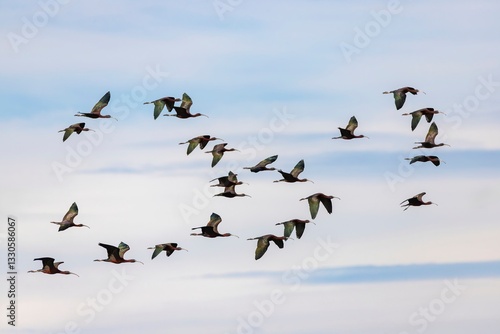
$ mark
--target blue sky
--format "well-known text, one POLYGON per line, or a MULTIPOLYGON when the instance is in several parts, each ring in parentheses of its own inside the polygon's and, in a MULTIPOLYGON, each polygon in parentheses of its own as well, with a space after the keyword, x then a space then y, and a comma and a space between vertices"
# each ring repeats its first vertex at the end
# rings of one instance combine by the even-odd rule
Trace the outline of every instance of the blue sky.
MULTIPOLYGON (((29 3, 8 3, 0 14, 1 43, 0 96, 5 108, 0 115, 0 147, 3 154, 0 209, 5 221, 10 214, 18 219, 18 333, 58 333, 76 330, 85 333, 123 332, 234 333, 471 333, 497 333, 500 323, 497 311, 500 298, 498 224, 500 137, 498 130, 500 93, 498 2, 436 1, 431 4, 412 1, 257 1, 152 2, 114 1, 77 3, 70 1, 47 0, 29 3), (288 240, 282 250, 272 245, 262 259, 254 261, 255 242, 245 239, 270 233, 281 235, 282 227, 274 224, 291 219, 310 219, 307 203, 299 199, 317 192, 336 195, 331 216, 322 207, 300 240, 288 240), (191 111, 210 116, 185 120, 169 117, 153 118, 153 106, 142 104, 164 96, 181 97, 185 91, 194 101, 191 111), (423 141, 430 125, 424 120, 411 132, 410 117, 401 114, 429 106, 444 112, 433 117, 440 130, 435 142, 451 145, 428 150, 413 150, 414 142, 423 141), (277 153, 275 167, 289 172, 301 158, 306 162, 302 176, 315 183, 284 184, 271 182, 282 177, 276 172, 251 173, 243 168, 277 153), (219 137, 240 152, 227 152, 217 166, 210 169, 212 143, 186 156, 186 146, 177 144, 204 133, 219 137), (228 199, 211 196, 220 191, 207 182, 231 170, 245 183, 236 189, 253 197, 228 199), (91 261, 106 257, 98 242, 117 245, 123 240, 132 248, 126 255, 146 263, 116 265, 91 261), (192 227, 205 225, 213 211, 223 218, 219 231, 234 233, 241 238, 208 239, 190 236, 192 227), (41 265, 32 259, 45 256, 66 262, 60 266, 81 276, 26 274, 41 265), (74 201, 80 208, 75 221, 91 227, 60 232, 49 221, 59 220, 74 201), (116 117, 119 121, 76 118, 75 113, 88 111, 109 90, 112 99, 102 113, 116 117), (381 92, 410 85, 426 93, 408 97, 403 108, 397 111, 392 97, 381 92), (172 241, 189 250, 153 259, 147 247, 172 241), (360 124, 356 132, 370 139, 332 140, 354 115, 360 124), (401 210, 399 202, 425 190, 425 198, 438 204, 401 210), (61 129, 83 120, 94 131, 72 136, 63 144, 61 129), (440 167, 403 160, 418 154, 438 155, 445 162, 440 167), (451 281, 465 287, 449 295, 451 281)), ((5 226, 0 239, 5 250, 5 226)), ((3 320, 0 329, 9 329, 3 320)))

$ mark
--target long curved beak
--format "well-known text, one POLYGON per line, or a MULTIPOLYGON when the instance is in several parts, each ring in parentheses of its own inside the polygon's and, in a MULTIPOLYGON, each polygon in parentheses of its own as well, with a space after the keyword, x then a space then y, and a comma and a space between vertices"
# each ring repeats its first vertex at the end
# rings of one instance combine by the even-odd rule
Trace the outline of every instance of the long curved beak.
POLYGON ((77 276, 80 277, 79 275, 75 273, 69 272, 69 274, 72 274, 77 276))

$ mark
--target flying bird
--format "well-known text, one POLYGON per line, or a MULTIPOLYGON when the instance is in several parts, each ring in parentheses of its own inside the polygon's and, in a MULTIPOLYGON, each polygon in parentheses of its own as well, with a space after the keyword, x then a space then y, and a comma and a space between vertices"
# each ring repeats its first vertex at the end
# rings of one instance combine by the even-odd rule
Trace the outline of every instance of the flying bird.
POLYGON ((240 151, 238 150, 233 148, 227 149, 224 147, 228 144, 226 143, 223 143, 215 145, 211 151, 207 151, 204 153, 212 153, 213 157, 211 165, 211 167, 214 167, 220 161, 224 154, 224 152, 235 151, 240 151))
POLYGON ((246 239, 249 240, 258 240, 257 245, 255 252, 255 260, 257 260, 261 258, 266 252, 270 244, 270 241, 273 241, 281 250, 284 246, 284 240, 286 241, 288 238, 284 236, 280 237, 276 236, 272 234, 269 234, 258 237, 246 239))
POLYGON ((89 226, 81 224, 76 224, 73 222, 74 218, 78 215, 78 208, 76 202, 74 202, 71 206, 68 211, 64 216, 61 222, 51 222, 51 223, 59 225, 59 227, 58 231, 63 231, 71 227, 85 227, 89 228, 89 226))
POLYGON ((435 166, 439 166, 441 161, 437 156, 431 156, 419 155, 412 158, 405 158, 405 160, 410 160, 410 164, 417 162, 428 162, 428 161, 432 162, 435 166))
POLYGON ((180 247, 179 248, 177 243, 165 243, 163 244, 158 244, 154 246, 156 247, 150 247, 147 249, 154 249, 151 259, 153 259, 159 254, 163 251, 166 251, 166 256, 168 257, 176 250, 183 250, 187 251, 189 250, 180 247))
POLYGON ((341 133, 341 136, 337 137, 333 137, 332 139, 344 139, 349 140, 355 138, 369 138, 369 137, 362 135, 354 135, 354 130, 358 127, 358 123, 356 118, 353 115, 350 119, 348 124, 345 129, 343 128, 338 127, 341 133))
POLYGON ((84 113, 78 112, 80 113, 75 114, 75 116, 86 117, 94 119, 99 118, 112 118, 116 120, 118 120, 117 119, 109 115, 101 115, 101 110, 108 105, 108 104, 110 100, 110 92, 108 91, 95 105, 92 109, 90 113, 84 113))
POLYGON ((252 167, 243 167, 243 169, 248 169, 252 172, 256 173, 262 171, 271 171, 276 169, 273 167, 268 168, 267 165, 268 165, 276 161, 278 157, 278 155, 274 155, 274 156, 269 157, 261 161, 256 165, 252 167))
POLYGON ((240 185, 244 183, 245 182, 239 181, 238 182, 237 174, 235 174, 231 171, 229 171, 227 176, 224 176, 213 179, 208 182, 211 182, 216 180, 220 183, 211 185, 211 187, 217 186, 226 187, 226 188, 234 185, 240 185))
POLYGON ((319 208, 319 207, 320 201, 330 215, 332 212, 332 198, 336 198, 340 200, 340 198, 334 196, 328 195, 326 195, 322 193, 316 193, 304 198, 302 198, 298 201, 306 200, 307 198, 308 202, 311 216, 312 219, 315 219, 317 215, 319 208))
POLYGON ((32 270, 28 271, 28 273, 32 273, 41 272, 47 274, 66 274, 64 275, 72 274, 78 276, 80 276, 75 273, 73 273, 69 271, 63 271, 59 270, 58 266, 65 262, 54 262, 54 258, 48 257, 44 257, 40 258, 35 258, 34 261, 41 260, 42 262, 43 268, 38 270, 32 270))
POLYGON ((432 148, 447 145, 445 146, 450 146, 450 145, 442 143, 438 144, 435 144, 435 137, 436 137, 438 133, 438 128, 434 121, 430 126, 424 142, 415 142, 415 144, 420 144, 420 146, 413 147, 415 148, 413 149, 424 148, 432 148))
POLYGON ((290 183, 299 182, 304 182, 308 181, 314 183, 314 182, 305 178, 304 179, 300 179, 299 180, 298 175, 304 171, 305 165, 304 160, 300 160, 295 166, 290 173, 283 172, 280 168, 278 171, 283 177, 283 179, 272 181, 275 182, 286 182, 290 183))
POLYGON ((101 243, 98 244, 99 246, 104 247, 107 251, 108 258, 106 259, 98 260, 100 259, 93 260, 96 261, 105 262, 109 262, 117 264, 128 262, 131 263, 139 262, 139 263, 143 264, 143 262, 133 259, 125 259, 123 258, 124 254, 131 248, 128 245, 121 241, 117 248, 114 246, 101 243))
POLYGON ((225 187, 224 192, 213 195, 214 197, 216 196, 220 196, 229 198, 240 197, 250 197, 252 196, 242 193, 236 193, 235 188, 236 185, 230 185, 232 186, 225 187))
POLYGON ((436 205, 438 204, 428 201, 430 202, 423 202, 422 198, 426 193, 427 192, 423 192, 419 194, 418 194, 411 198, 407 199, 400 203, 401 207, 405 207, 404 211, 405 211, 411 206, 415 206, 428 205, 432 204, 436 205), (408 202, 407 203, 403 205, 404 202, 408 202))
POLYGON ((306 224, 311 222, 311 223, 315 224, 315 223, 308 220, 307 220, 294 219, 283 222, 277 223, 274 225, 284 225, 284 237, 289 238, 295 227, 296 236, 299 240, 300 239, 304 232, 306 224))
POLYGON ((200 116, 204 116, 207 117, 209 116, 200 113, 192 114, 190 112, 190 107, 191 107, 193 103, 191 98, 185 93, 183 93, 181 105, 179 106, 173 106, 174 110, 175 110, 176 114, 166 114, 163 116, 171 116, 183 119, 196 117, 200 116))
POLYGON ((202 135, 193 138, 185 142, 179 143, 179 145, 186 144, 190 143, 189 144, 187 150, 187 155, 189 155, 199 144, 200 150, 205 148, 209 141, 218 140, 222 140, 224 139, 213 137, 209 135, 202 135))
POLYGON ((87 128, 85 128, 85 123, 75 123, 64 129, 57 132, 65 132, 63 138, 63 142, 67 140, 71 134, 73 134, 75 131, 78 135, 79 134, 83 131, 94 131, 94 130, 87 128))
POLYGON ((156 120, 161 113, 164 108, 166 107, 169 113, 173 110, 175 102, 180 101, 181 101, 181 99, 172 97, 164 97, 150 102, 144 102, 144 104, 154 104, 154 119, 156 120))
POLYGON ((435 108, 423 108, 418 110, 417 110, 410 113, 405 113, 401 114, 404 116, 407 115, 411 115, 412 117, 411 127, 412 131, 416 128, 419 123, 422 116, 425 116, 426 119, 429 124, 432 120, 434 115, 439 113, 447 115, 444 113, 439 111, 434 109, 435 108))
POLYGON ((192 228, 192 230, 199 229, 201 229, 202 233, 191 233, 192 236, 202 236, 210 238, 235 236, 239 238, 239 237, 235 235, 230 233, 226 233, 222 234, 218 232, 218 226, 222 220, 220 216, 216 213, 212 213, 210 217, 210 219, 206 226, 196 227, 192 228))
POLYGON ((412 87, 403 87, 396 90, 383 92, 383 94, 393 94, 395 101, 395 103, 397 110, 401 109, 405 102, 406 98, 406 93, 410 93, 414 95, 415 95, 420 92, 425 94, 424 92, 420 91, 419 90, 412 87))

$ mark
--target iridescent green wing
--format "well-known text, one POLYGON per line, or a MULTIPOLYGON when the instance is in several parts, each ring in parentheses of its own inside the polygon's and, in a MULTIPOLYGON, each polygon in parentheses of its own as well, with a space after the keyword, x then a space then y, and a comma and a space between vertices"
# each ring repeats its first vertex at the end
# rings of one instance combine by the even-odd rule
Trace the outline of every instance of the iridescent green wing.
POLYGON ((187 150, 187 155, 188 155, 197 147, 200 142, 198 138, 194 138, 190 140, 189 139, 189 144, 187 150))
POLYGON ((161 113, 163 109, 165 106, 165 101, 160 99, 161 100, 158 100, 154 101, 154 119, 157 119, 161 113))
POLYGON ((119 256, 123 258, 124 254, 131 248, 128 245, 123 242, 119 242, 121 243, 118 246, 118 252, 119 256))
POLYGON ((161 243, 160 245, 156 245, 154 251, 152 255, 152 259, 153 259, 159 254, 163 251, 163 246, 161 243))
POLYGON ((76 202, 74 202, 71 206, 68 211, 64 216, 62 220, 63 222, 66 221, 73 221, 74 217, 76 217, 78 214, 78 208, 76 202))
POLYGON ((292 233, 295 226, 296 226, 294 222, 290 221, 285 221, 287 222, 280 223, 284 225, 284 236, 288 238, 292 233))
POLYGON ((108 91, 95 105, 92 109, 91 113, 94 114, 100 114, 101 110, 108 105, 108 104, 110 100, 110 92, 108 91))
POLYGON ((300 160, 292 170, 290 173, 290 174, 296 178, 297 178, 300 173, 304 171, 305 165, 304 160, 300 160))
POLYGON ((274 155, 274 156, 269 157, 259 162, 256 166, 257 167, 264 167, 276 161, 278 157, 278 155, 274 155))
POLYGON ((438 128, 434 121, 430 127, 425 139, 425 143, 426 142, 434 144, 435 137, 436 137, 438 133, 438 128))
POLYGON ((404 104, 406 99, 406 95, 403 91, 399 90, 395 90, 393 94, 394 95, 395 103, 397 110, 401 109, 404 104))
POLYGON ((348 126, 347 124, 346 130, 350 131, 351 134, 353 134, 354 130, 358 127, 358 123, 356 118, 353 116, 352 116, 349 121, 348 126))
POLYGON ((318 213, 320 200, 315 196, 312 196, 308 198, 308 202, 310 210, 311 218, 314 220, 317 214, 318 213))
POLYGON ((210 219, 206 226, 208 226, 212 227, 213 231, 218 233, 218 229, 217 228, 221 221, 222 221, 221 217, 217 214, 216 213, 212 213, 210 217, 210 219))
POLYGON ((418 110, 411 113, 412 117, 411 127, 412 131, 416 128, 419 123, 422 116, 422 112, 418 110))
POLYGON ((189 111, 190 108, 193 103, 191 98, 190 98, 188 94, 184 93, 183 92, 182 101, 180 107, 185 109, 185 110, 189 111))
POLYGON ((257 243, 257 247, 255 251, 255 260, 257 260, 261 258, 265 253, 267 250, 269 246, 269 242, 268 238, 262 237, 260 238, 259 238, 257 243))

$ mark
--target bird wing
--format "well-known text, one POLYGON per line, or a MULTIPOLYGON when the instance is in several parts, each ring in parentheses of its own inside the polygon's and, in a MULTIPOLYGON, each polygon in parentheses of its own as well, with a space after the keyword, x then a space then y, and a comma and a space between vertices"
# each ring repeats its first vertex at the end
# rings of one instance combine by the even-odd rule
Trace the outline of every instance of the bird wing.
POLYGON ((68 221, 72 222, 75 216, 76 217, 78 214, 78 208, 76 202, 74 202, 71 206, 67 213, 64 216, 62 220, 64 223, 64 221, 68 221))
POLYGON ((437 136, 438 132, 438 128, 435 122, 434 121, 431 125, 425 138, 425 142, 431 143, 434 144, 435 137, 437 136))
POLYGON ((333 199, 322 196, 319 198, 321 202, 329 214, 333 213, 332 212, 332 200, 333 199))
POLYGON ((164 101, 165 105, 166 106, 168 111, 171 112, 173 109, 176 99, 177 98, 171 97, 166 97, 162 99, 164 101))
POLYGON ((274 155, 274 156, 269 157, 259 162, 255 167, 264 167, 276 161, 278 157, 278 155, 274 155))
POLYGON ((211 165, 211 167, 214 167, 220 161, 223 156, 223 152, 217 151, 213 151, 212 153, 213 157, 211 165))
POLYGON ((269 246, 269 242, 268 238, 264 237, 260 237, 258 240, 257 245, 255 252, 255 260, 257 260, 261 258, 265 253, 267 250, 269 246))
POLYGON ((426 156, 421 155, 417 155, 419 156, 416 156, 412 158, 411 157, 410 164, 420 161, 421 161, 426 158, 424 157, 426 156))
POLYGON ((284 242, 283 239, 276 238, 275 236, 271 236, 270 238, 281 250, 284 246, 284 242))
POLYGON ((420 202, 422 202, 422 198, 426 193, 427 192, 423 192, 413 197, 415 198, 420 202))
POLYGON ((42 257, 44 258, 35 258, 34 261, 37 260, 41 260, 43 268, 48 267, 53 267, 54 265, 54 258, 46 257, 42 257))
POLYGON ((406 98, 406 93, 401 90, 397 90, 393 93, 394 95, 395 103, 397 110, 401 109, 405 102, 406 98))
POLYGON ((191 98, 190 98, 188 94, 184 93, 183 92, 182 101, 180 107, 186 109, 188 111, 193 103, 191 98))
POLYGON ((76 123, 70 126, 70 128, 73 128, 74 132, 77 132, 75 133, 80 134, 84 128, 85 127, 85 123, 83 122, 81 123, 76 123))
POLYGON ((167 257, 171 255, 175 250, 175 248, 177 248, 178 243, 169 243, 164 245, 166 245, 165 251, 166 249, 166 255, 167 257))
POLYGON ((425 117, 428 123, 430 123, 432 121, 435 111, 434 113, 434 108, 426 108, 427 112, 425 113, 425 117))
POLYGON ((284 225, 284 236, 286 237, 290 237, 291 233, 292 233, 295 226, 296 226, 294 222, 292 221, 287 221, 285 222, 279 223, 284 225))
POLYGON ((100 114, 101 110, 108 105, 108 104, 110 100, 110 92, 108 91, 95 105, 92 109, 91 113, 94 114, 100 114))
POLYGON ((412 114, 412 118, 411 127, 412 131, 416 128, 419 123, 422 116, 422 112, 418 110, 411 113, 412 114))
POLYGON ((300 160, 292 170, 290 173, 290 174, 296 178, 297 178, 300 173, 304 171, 305 165, 304 160, 300 160))
POLYGON ((189 143, 187 150, 187 155, 188 155, 197 147, 200 142, 198 138, 194 138, 188 141, 189 143))
POLYGON ((152 259, 153 259, 164 250, 164 246, 166 245, 163 244, 158 244, 160 245, 156 245, 154 251, 152 255, 152 259))
POLYGON ((358 123, 356 118, 353 116, 352 116, 349 121, 348 126, 347 124, 346 130, 348 130, 352 135, 354 132, 354 130, 358 127, 358 123))
POLYGON ((238 174, 235 174, 231 171, 229 171, 227 180, 232 183, 233 183, 233 184, 238 182, 237 175, 238 174))
POLYGON ((124 254, 131 248, 128 245, 123 242, 119 242, 121 243, 118 246, 119 252, 119 256, 123 258, 124 254))
POLYGON ((212 213, 210 217, 210 219, 206 226, 208 226, 212 227, 213 231, 218 233, 218 229, 217 228, 221 221, 222 221, 221 217, 217 214, 216 213, 212 213))
POLYGON ((100 243, 98 245, 105 248, 107 251, 108 258, 112 256, 120 255, 119 254, 119 249, 116 247, 111 245, 100 243))
POLYGON ((198 137, 199 139, 199 141, 200 149, 204 149, 210 140, 210 135, 205 135, 198 137))
MULTIPOLYGON (((300 239, 304 232, 305 228, 305 222, 295 222, 296 235, 298 239, 300 239)), ((289 237, 287 236, 285 235, 285 237, 289 237)))
POLYGON ((308 197, 308 202, 310 210, 311 218, 314 219, 316 218, 319 208, 319 206, 320 200, 316 197, 318 196, 312 196, 308 197))
POLYGON ((65 129, 65 132, 63 138, 63 142, 67 140, 74 131, 75 133, 75 129, 73 127, 69 127, 65 129))
POLYGON ((429 160, 436 166, 439 166, 440 164, 440 159, 436 156, 429 156, 429 160))
POLYGON ((161 99, 154 101, 154 119, 157 119, 159 115, 160 115, 162 111, 165 106, 165 101, 161 99))

